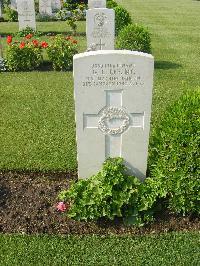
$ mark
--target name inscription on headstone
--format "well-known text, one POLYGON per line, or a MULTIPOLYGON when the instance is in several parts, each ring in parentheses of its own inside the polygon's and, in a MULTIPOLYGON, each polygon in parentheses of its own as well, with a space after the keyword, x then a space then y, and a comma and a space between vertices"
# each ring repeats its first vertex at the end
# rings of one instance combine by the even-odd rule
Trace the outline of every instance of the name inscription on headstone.
POLYGON ((116 63, 118 64, 94 64, 90 66, 90 75, 85 77, 83 81, 82 80, 82 85, 83 87, 100 86, 108 86, 106 87, 113 86, 133 86, 142 85, 144 84, 141 78, 140 74, 137 70, 135 64, 120 64, 116 63))

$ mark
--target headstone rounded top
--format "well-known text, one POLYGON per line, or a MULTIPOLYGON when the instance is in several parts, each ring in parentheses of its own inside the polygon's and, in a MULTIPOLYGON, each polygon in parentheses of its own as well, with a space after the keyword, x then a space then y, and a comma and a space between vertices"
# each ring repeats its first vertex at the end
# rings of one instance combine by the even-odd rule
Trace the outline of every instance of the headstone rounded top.
POLYGON ((145 53, 137 51, 123 50, 101 50, 97 51, 92 51, 81 53, 75 55, 74 58, 75 59, 83 58, 88 56, 103 55, 108 55, 106 54, 113 55, 133 55, 143 57, 150 58, 148 59, 154 60, 154 57, 150 54, 145 53))
POLYGON ((106 8, 106 0, 88 0, 88 7, 89 9, 98 8, 106 8))

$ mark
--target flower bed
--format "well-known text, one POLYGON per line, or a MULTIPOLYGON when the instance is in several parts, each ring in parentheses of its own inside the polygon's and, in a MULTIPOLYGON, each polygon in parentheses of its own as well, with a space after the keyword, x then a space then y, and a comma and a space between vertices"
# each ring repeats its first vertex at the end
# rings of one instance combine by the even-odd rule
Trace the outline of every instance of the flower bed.
POLYGON ((50 62, 53 66, 54 69, 59 70, 67 70, 72 68, 73 57, 77 52, 77 41, 70 36, 66 36, 60 35, 53 37, 49 38, 48 41, 44 40, 40 40, 39 38, 34 36, 35 35, 31 33, 29 33, 24 37, 16 39, 12 35, 7 36, 7 46, 6 67, 8 71, 29 71, 37 69, 44 64, 44 51, 46 50, 49 57, 50 62))

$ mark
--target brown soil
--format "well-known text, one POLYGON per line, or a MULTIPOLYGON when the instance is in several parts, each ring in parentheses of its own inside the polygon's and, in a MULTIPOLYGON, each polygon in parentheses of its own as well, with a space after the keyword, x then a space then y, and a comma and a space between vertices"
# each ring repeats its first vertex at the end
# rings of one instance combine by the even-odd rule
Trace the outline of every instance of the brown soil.
POLYGON ((125 227, 120 220, 110 222, 103 220, 96 222, 78 222, 67 218, 61 213, 56 210, 57 196, 60 191, 69 187, 69 181, 77 178, 76 174, 62 173, 28 173, 6 172, 0 172, 0 232, 7 233, 21 233, 34 234, 38 233, 59 234, 99 234, 103 235, 110 234, 147 234, 160 233, 172 231, 183 231, 200 230, 200 220, 196 217, 177 217, 169 214, 163 213, 162 217, 158 218, 156 222, 143 228, 125 227))

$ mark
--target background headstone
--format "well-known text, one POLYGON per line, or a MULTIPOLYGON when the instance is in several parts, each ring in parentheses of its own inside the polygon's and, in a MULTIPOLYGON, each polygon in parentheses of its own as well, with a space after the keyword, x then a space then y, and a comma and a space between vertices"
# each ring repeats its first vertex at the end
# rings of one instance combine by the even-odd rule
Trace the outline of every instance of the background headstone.
POLYGON ((88 0, 88 7, 89 9, 96 8, 106 8, 106 0, 88 0))
POLYGON ((60 10, 61 8, 61 1, 59 0, 52 0, 52 8, 53 12, 55 10, 60 10))
POLYGON ((27 27, 29 27, 35 30, 36 28, 35 11, 35 7, 34 0, 17 0, 17 6, 18 16, 19 26, 19 30, 22 30, 26 28, 27 27))
POLYGON ((11 9, 16 10, 17 10, 17 0, 11 0, 10 3, 10 5, 11 9))
POLYGON ((131 173, 141 179, 145 178, 146 174, 148 150, 151 110, 154 61, 153 57, 147 54, 130 51, 119 51, 98 51, 80 54, 74 56, 74 73, 75 95, 76 127, 78 155, 78 165, 79 177, 83 178, 87 178, 96 173, 100 170, 105 159, 109 157, 123 157, 131 173))
POLYGON ((0 0, 0 19, 2 16, 2 2, 0 0))
POLYGON ((41 14, 52 15, 52 1, 50 0, 39 0, 39 13, 41 14))
POLYGON ((105 8, 97 8, 95 9, 91 9, 87 10, 86 21, 86 26, 87 44, 88 50, 89 48, 94 46, 95 43, 96 47, 96 50, 114 50, 115 28, 115 14, 114 10, 105 8))

